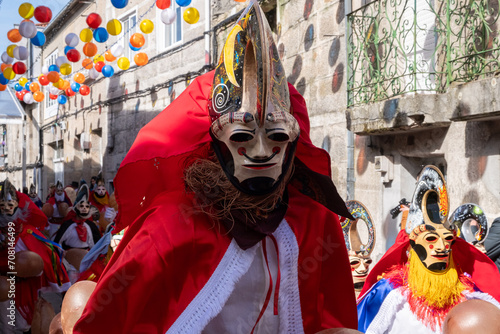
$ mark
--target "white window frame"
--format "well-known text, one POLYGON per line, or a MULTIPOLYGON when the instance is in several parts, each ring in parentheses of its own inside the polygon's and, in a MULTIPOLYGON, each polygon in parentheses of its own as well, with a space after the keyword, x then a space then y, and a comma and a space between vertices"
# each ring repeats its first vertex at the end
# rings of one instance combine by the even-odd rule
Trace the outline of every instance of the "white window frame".
MULTIPOLYGON (((45 97, 44 114, 44 119, 47 119, 53 117, 57 115, 58 107, 58 105, 57 100, 53 100, 49 98, 49 86, 46 86, 45 90, 45 94, 46 98, 45 97)), ((56 63, 56 59, 58 58, 59 54, 58 49, 55 49, 50 55, 45 58, 45 64, 47 67, 56 63)))
POLYGON ((178 6, 175 1, 171 1, 171 7, 175 8, 177 15, 176 20, 177 21, 169 25, 164 24, 161 19, 161 14, 162 10, 156 9, 157 34, 157 42, 158 52, 163 52, 167 50, 182 44, 184 35, 183 30, 182 7, 178 6), (166 37, 169 33, 172 41, 177 33, 179 26, 180 28, 180 38, 179 40, 169 44, 167 44, 166 37))
POLYGON ((139 23, 138 21, 137 8, 135 8, 124 14, 118 18, 122 25, 122 35, 123 41, 121 41, 123 48, 123 57, 127 57, 133 65, 133 59, 136 52, 131 50, 129 45, 130 41, 130 37, 136 32, 137 32, 139 23), (135 18, 135 25, 129 32, 128 30, 133 23, 131 18, 135 18))

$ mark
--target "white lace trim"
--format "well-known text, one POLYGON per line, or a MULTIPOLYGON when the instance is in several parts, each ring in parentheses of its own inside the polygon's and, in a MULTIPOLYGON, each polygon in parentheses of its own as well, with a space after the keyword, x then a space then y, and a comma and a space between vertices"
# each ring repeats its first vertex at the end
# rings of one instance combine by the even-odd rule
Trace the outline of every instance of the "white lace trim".
POLYGON ((288 334, 297 333, 304 333, 303 322, 301 311, 300 298, 298 282, 298 265, 299 247, 295 235, 284 219, 274 234, 276 238, 279 248, 281 276, 279 298, 279 311, 280 321, 279 332, 288 334))
POLYGON ((166 333, 168 334, 179 333, 200 333, 213 317, 219 314, 234 288, 236 283, 248 270, 252 262, 256 252, 256 246, 245 251, 241 249, 233 239, 216 269, 206 284, 176 320, 166 333))
POLYGON ((401 311, 405 302, 406 302, 406 298, 400 293, 399 288, 391 291, 386 297, 383 302, 377 314, 367 329, 365 334, 372 334, 387 333, 389 328, 391 327, 394 322, 395 318, 397 312, 401 311))

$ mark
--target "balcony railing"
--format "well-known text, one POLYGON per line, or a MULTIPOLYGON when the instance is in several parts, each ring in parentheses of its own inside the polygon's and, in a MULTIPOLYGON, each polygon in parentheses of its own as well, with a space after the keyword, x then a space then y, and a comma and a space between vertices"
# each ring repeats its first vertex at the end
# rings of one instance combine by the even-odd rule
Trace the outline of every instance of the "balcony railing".
POLYGON ((444 0, 380 0, 369 3, 348 15, 348 107, 380 101, 399 95, 415 92, 444 92, 454 83, 464 83, 494 75, 500 71, 499 11, 500 0, 444 0))

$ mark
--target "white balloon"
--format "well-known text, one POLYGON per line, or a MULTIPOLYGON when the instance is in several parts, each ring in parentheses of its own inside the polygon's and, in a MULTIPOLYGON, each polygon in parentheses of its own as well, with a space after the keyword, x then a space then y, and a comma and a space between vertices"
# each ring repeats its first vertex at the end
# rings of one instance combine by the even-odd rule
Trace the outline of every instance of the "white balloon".
POLYGON ((1 57, 1 61, 2 59, 3 63, 7 64, 11 64, 12 63, 14 59, 10 57, 7 53, 8 52, 3 52, 2 56, 1 57))
POLYGON ((97 79, 99 75, 99 72, 94 68, 93 68, 89 70, 89 77, 92 79, 97 79))
POLYGON ((173 23, 176 19, 176 11, 171 8, 167 8, 161 12, 161 19, 163 23, 168 25, 173 23))
POLYGON ((46 65, 44 65, 41 70, 42 74, 47 75, 49 72, 48 66, 46 65))
POLYGON ((34 22, 27 20, 21 22, 18 29, 20 34, 24 37, 27 38, 31 38, 35 37, 37 33, 37 29, 34 23, 34 22))
POLYGON ((51 86, 50 85, 49 92, 50 94, 54 95, 58 95, 59 91, 60 91, 57 87, 51 86))
POLYGON ((14 57, 19 60, 24 60, 28 59, 28 51, 26 47, 22 46, 16 46, 18 47, 14 48, 13 53, 14 57))
POLYGON ((32 93, 29 92, 24 95, 23 100, 26 104, 31 104, 35 101, 34 100, 32 93))
POLYGON ((59 56, 56 60, 56 64, 60 69, 61 65, 62 65, 66 63, 69 63, 69 61, 66 56, 59 56))
POLYGON ((77 34, 73 33, 68 33, 70 34, 66 35, 65 40, 66 44, 71 47, 75 47, 77 46, 79 42, 79 38, 77 34))
POLYGON ((124 50, 123 46, 120 44, 116 44, 111 47, 110 51, 113 56, 117 58, 123 54, 123 50, 124 50))

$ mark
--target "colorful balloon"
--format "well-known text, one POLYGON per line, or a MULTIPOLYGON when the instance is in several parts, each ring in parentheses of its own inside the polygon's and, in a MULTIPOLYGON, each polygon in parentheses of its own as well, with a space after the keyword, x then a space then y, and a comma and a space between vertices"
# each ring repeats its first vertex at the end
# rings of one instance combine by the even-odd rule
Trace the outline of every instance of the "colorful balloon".
POLYGON ((102 19, 99 14, 95 13, 92 13, 88 15, 86 21, 87 25, 91 28, 96 29, 99 27, 102 22, 102 19))
POLYGON ((23 101, 27 104, 31 104, 35 101, 34 100, 32 93, 28 92, 26 93, 25 93, 23 97, 23 101))
POLYGON ((76 73, 73 78, 73 80, 77 83, 82 84, 85 80, 85 75, 81 73, 76 73))
POLYGON ((75 82, 71 83, 70 87, 72 91, 76 93, 80 91, 79 90, 81 86, 79 83, 75 82))
POLYGON ((67 57, 67 53, 71 50, 76 48, 68 46, 67 46, 66 45, 64 49, 64 53, 67 57))
POLYGON ((185 7, 190 5, 191 4, 191 0, 176 0, 176 3, 181 7, 185 7))
POLYGON ((10 81, 4 77, 3 73, 1 73, 0 76, 0 84, 5 85, 10 81))
POLYGON ((130 42, 129 45, 129 46, 132 51, 136 51, 135 52, 140 50, 142 48, 138 47, 134 47, 130 42))
POLYGON ((17 74, 21 75, 25 73, 27 69, 26 65, 22 62, 15 62, 17 63, 13 64, 12 70, 17 74))
POLYGON ((0 91, 5 91, 7 87, 7 85, 0 84, 0 91))
POLYGON ((105 65, 104 61, 97 61, 99 62, 95 63, 94 69, 99 72, 102 72, 102 69, 105 65))
POLYGON ((122 55, 123 53, 123 46, 120 44, 114 44, 110 49, 111 54, 115 57, 118 57, 122 55))
POLYGON ((59 90, 58 88, 54 86, 50 86, 49 89, 49 93, 53 95, 57 95, 59 94, 59 90))
POLYGON ((59 67, 57 65, 53 64, 49 66, 49 72, 59 72, 59 67))
POLYGON ((130 62, 128 58, 124 57, 122 57, 118 59, 117 64, 119 68, 123 70, 127 70, 130 66, 130 62))
MULTIPOLYGON (((68 58, 65 56, 59 56, 56 60, 55 64, 57 67, 61 67, 64 64, 69 62, 68 58)), ((49 68, 50 70, 50 67, 49 68)))
POLYGON ((58 72, 56 71, 52 71, 47 74, 47 76, 48 80, 53 83, 57 83, 58 82, 60 77, 58 72))
POLYGON ((134 62, 135 62, 137 66, 143 66, 147 64, 148 62, 148 57, 146 53, 137 53, 134 57, 134 62))
POLYGON ((70 82, 67 80, 63 80, 62 85, 60 85, 60 89, 62 90, 66 90, 70 88, 70 82))
POLYGON ((16 83, 14 87, 14 89, 18 92, 22 91, 23 87, 18 83, 16 83))
POLYGON ((37 29, 33 21, 28 20, 24 20, 20 23, 19 28, 19 33, 24 37, 30 39, 36 36, 37 32, 37 29))
POLYGON ((92 68, 89 72, 89 77, 92 79, 97 79, 99 76, 99 72, 94 68, 92 68))
POLYGON ((161 12, 161 19, 163 23, 168 25, 173 23, 176 19, 176 12, 175 10, 171 8, 167 8, 161 12))
POLYGON ((48 85, 50 82, 47 77, 47 76, 43 74, 39 76, 38 80, 41 85, 44 86, 48 85))
POLYGON ((151 20, 147 19, 144 19, 140 24, 140 29, 143 33, 148 34, 152 32, 153 32, 154 28, 154 24, 151 20))
POLYGON ((6 64, 11 64, 14 60, 13 58, 9 56, 7 52, 4 52, 1 57, 2 62, 6 64))
POLYGON ((114 68, 110 65, 105 65, 102 69, 101 71, 104 77, 109 77, 113 76, 114 72, 114 68))
POLYGON ((61 89, 62 85, 63 85, 64 81, 60 76, 58 80, 58 81, 53 83, 53 86, 59 89, 61 89))
POLYGON ((55 100, 59 97, 58 96, 57 94, 51 94, 50 92, 49 97, 51 100, 55 100))
POLYGON ((122 25, 120 21, 116 19, 111 19, 113 20, 108 21, 106 28, 109 34, 115 36, 119 35, 121 33, 122 29, 122 25))
POLYGON ((13 43, 17 43, 21 41, 22 37, 18 29, 12 29, 8 31, 7 36, 10 42, 11 41, 13 43))
POLYGON ((130 38, 130 43, 133 47, 137 48, 141 48, 144 46, 145 42, 145 40, 144 35, 143 35, 140 33, 134 33, 130 38))
POLYGON ((71 88, 67 88, 66 90, 65 88, 65 92, 68 97, 74 96, 76 94, 71 88))
POLYGON ((35 8, 34 12, 34 16, 37 21, 41 23, 49 23, 52 18, 52 12, 50 9, 50 8, 43 6, 39 6, 35 8))
POLYGON ((86 85, 82 85, 79 90, 79 93, 84 96, 89 95, 90 91, 90 88, 86 85))
POLYGON ((25 19, 29 19, 34 16, 35 9, 33 5, 29 3, 22 3, 19 7, 18 11, 21 17, 25 19))
POLYGON ((89 70, 93 68, 93 61, 91 59, 87 58, 82 61, 82 66, 84 69, 88 69, 89 70))
POLYGON ((81 57, 80 52, 76 49, 71 49, 73 50, 69 50, 66 56, 69 61, 74 63, 79 61, 81 57))
POLYGON ((44 45, 46 41, 46 37, 44 33, 39 31, 38 31, 35 37, 31 38, 32 45, 39 46, 39 47, 44 45))
POLYGON ((22 101, 25 93, 25 91, 18 91, 17 93, 16 91, 16 96, 18 99, 18 100, 22 101))
POLYGON ((11 64, 7 64, 3 63, 0 65, 0 69, 2 73, 6 68, 10 67, 11 69, 12 67, 12 65, 11 64))
POLYGON ((28 79, 24 77, 23 77, 18 80, 20 81, 18 81, 21 86, 24 87, 25 85, 28 81, 28 79))
POLYGON ((30 84, 29 89, 32 92, 38 92, 40 89, 40 85, 38 83, 34 82, 30 84))
POLYGON ((12 44, 8 46, 6 50, 7 53, 12 59, 14 56, 13 52, 14 50, 17 46, 16 44, 12 44))
POLYGON ((156 5, 158 9, 163 10, 169 8, 171 4, 171 0, 156 0, 156 5))
POLYGON ((8 67, 3 71, 2 72, 4 77, 8 80, 13 80, 16 76, 16 74, 12 67, 8 67))
POLYGON ((109 37, 109 35, 106 29, 102 27, 100 27, 95 30, 94 31, 93 35, 95 40, 99 43, 103 43, 107 41, 109 37))
POLYGON ((62 95, 58 96, 57 100, 59 104, 65 104, 67 101, 67 97, 65 95, 62 95))
POLYGON ((30 86, 31 82, 29 81, 25 84, 24 88, 25 90, 30 91, 30 86))
POLYGON ((42 71, 41 69, 42 74, 47 75, 49 72, 49 67, 47 65, 43 65, 45 66, 42 66, 42 71))
POLYGON ((194 7, 190 7, 186 9, 183 14, 184 21, 188 23, 189 24, 194 24, 198 22, 200 17, 199 11, 195 8, 194 7))
POLYGON ((117 8, 120 9, 121 9, 127 6, 129 1, 127 0, 111 0, 112 5, 117 8))
POLYGON ((80 35, 80 40, 85 43, 86 43, 90 42, 93 38, 93 34, 92 30, 88 28, 85 28, 81 30, 80 35))
POLYGON ((104 62, 105 58, 101 55, 99 54, 95 56, 94 55, 93 60, 95 64, 99 62, 104 62))
POLYGON ((79 43, 79 37, 74 33, 68 33, 65 38, 65 42, 68 46, 72 47, 76 47, 79 43))
POLYGON ((23 46, 19 46, 15 48, 13 53, 15 58, 19 60, 24 60, 28 59, 28 55, 29 56, 27 48, 23 46))
POLYGON ((116 58, 109 50, 105 52, 104 56, 106 61, 111 62, 115 61, 116 59, 116 58))
POLYGON ((65 75, 70 75, 72 72, 72 66, 70 64, 66 63, 60 67, 60 72, 61 74, 67 76, 65 75))
POLYGON ((33 93, 33 97, 36 102, 42 102, 44 100, 45 96, 42 91, 37 91, 33 93))
POLYGON ((98 50, 97 46, 93 43, 91 42, 89 42, 85 44, 83 48, 83 53, 88 57, 92 57, 96 55, 98 50))

